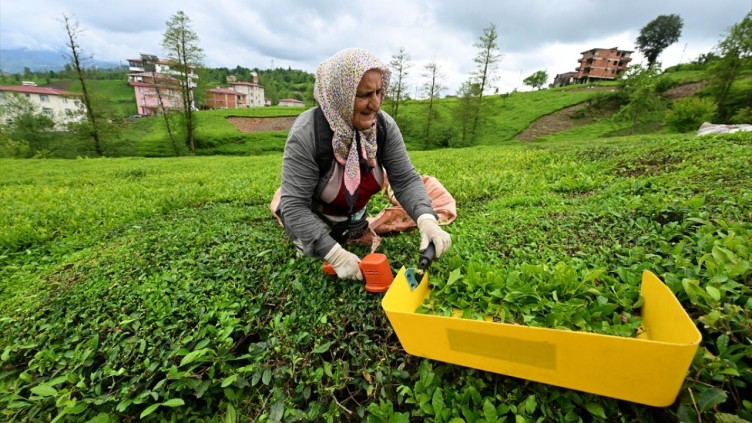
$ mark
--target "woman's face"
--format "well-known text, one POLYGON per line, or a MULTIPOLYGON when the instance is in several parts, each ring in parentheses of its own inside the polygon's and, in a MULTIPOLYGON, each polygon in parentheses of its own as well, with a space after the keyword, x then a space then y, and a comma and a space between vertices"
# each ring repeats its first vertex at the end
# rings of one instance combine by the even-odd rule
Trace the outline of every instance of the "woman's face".
POLYGON ((357 88, 355 97, 353 118, 352 123, 354 128, 360 130, 368 129, 376 124, 376 117, 383 99, 382 75, 379 70, 372 69, 366 72, 362 78, 357 88))

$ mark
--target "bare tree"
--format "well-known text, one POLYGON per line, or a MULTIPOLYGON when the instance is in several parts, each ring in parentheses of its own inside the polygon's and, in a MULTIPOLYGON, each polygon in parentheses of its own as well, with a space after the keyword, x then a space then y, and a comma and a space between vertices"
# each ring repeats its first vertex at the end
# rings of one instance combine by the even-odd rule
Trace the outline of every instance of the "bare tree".
POLYGON ((182 103, 182 112, 184 119, 186 134, 186 142, 191 152, 195 151, 194 133, 196 124, 194 113, 194 89, 196 85, 195 81, 197 77, 194 70, 200 66, 204 56, 202 48, 198 46, 199 36, 192 30, 190 18, 181 10, 180 10, 166 22, 167 29, 163 35, 162 46, 170 62, 170 66, 177 71, 175 75, 178 80, 182 103))
POLYGON ((495 24, 491 23, 489 26, 483 29, 483 33, 474 45, 478 49, 478 53, 474 60, 478 67, 473 76, 479 88, 478 105, 478 113, 474 115, 472 130, 472 136, 475 137, 480 117, 482 113, 482 106, 483 94, 498 77, 496 73, 497 68, 502 56, 497 44, 498 36, 495 24))
POLYGON ((94 143, 95 152, 98 156, 102 156, 102 150, 100 132, 100 126, 94 108, 92 97, 86 84, 84 64, 85 59, 78 41, 80 35, 83 31, 77 21, 63 14, 62 23, 65 29, 68 39, 66 45, 71 53, 66 55, 74 70, 81 85, 86 116, 89 127, 87 131, 94 143))
POLYGON ((394 93, 392 96, 392 116, 396 117, 398 113, 399 103, 403 100, 404 94, 408 89, 405 79, 408 74, 407 70, 410 66, 410 62, 411 58, 404 48, 400 48, 399 52, 392 56, 389 66, 392 71, 392 78, 396 77, 396 83, 394 83, 389 91, 394 93))
POLYGON ((429 98, 424 148, 428 149, 431 132, 431 124, 435 117, 436 113, 434 109, 434 100, 437 99, 445 88, 440 81, 443 77, 439 67, 435 60, 433 60, 424 66, 425 71, 423 75, 429 80, 423 84, 423 91, 429 98))

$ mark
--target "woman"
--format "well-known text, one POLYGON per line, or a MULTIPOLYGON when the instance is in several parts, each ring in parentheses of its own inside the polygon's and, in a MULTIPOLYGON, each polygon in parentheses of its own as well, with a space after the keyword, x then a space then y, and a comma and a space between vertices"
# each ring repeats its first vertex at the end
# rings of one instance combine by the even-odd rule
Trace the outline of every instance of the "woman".
POLYGON ((306 111, 298 117, 290 130, 283 155, 282 180, 278 213, 288 234, 295 245, 307 255, 322 258, 330 263, 341 279, 363 279, 359 266, 360 258, 342 248, 349 239, 358 239, 367 225, 366 206, 371 197, 383 187, 386 173, 397 200, 416 222, 421 234, 420 251, 425 250, 433 241, 437 258, 451 246, 451 236, 440 228, 424 185, 409 158, 400 132, 394 120, 380 109, 390 76, 389 70, 371 53, 362 49, 347 49, 339 52, 318 66, 313 96, 321 106, 306 111))

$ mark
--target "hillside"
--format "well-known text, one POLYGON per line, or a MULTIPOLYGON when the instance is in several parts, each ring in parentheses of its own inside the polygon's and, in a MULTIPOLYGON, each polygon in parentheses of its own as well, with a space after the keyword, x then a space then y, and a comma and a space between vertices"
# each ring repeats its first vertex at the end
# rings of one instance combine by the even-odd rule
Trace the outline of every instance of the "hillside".
MULTIPOLYGON (((0 227, 0 361, 0 408, 7 421, 50 421, 63 414, 71 421, 444 421, 606 421, 649 422, 711 420, 724 413, 749 420, 750 382, 750 284, 752 280, 752 202, 747 181, 752 180, 750 137, 733 136, 656 135, 494 145, 410 153, 419 172, 437 177, 457 201, 458 219, 448 227, 454 247, 428 270, 435 300, 476 313, 535 322, 541 312, 550 326, 615 330, 640 315, 640 272, 651 269, 667 284, 704 337, 675 403, 665 408, 648 406, 411 356, 402 349, 380 305, 381 295, 367 293, 361 284, 330 279, 321 271, 321 261, 297 255, 267 207, 280 179, 281 154, 247 157, 112 158, 67 160, 0 160, 1 221, 11 223, 0 227)), ((410 231, 383 238, 381 248, 393 269, 416 265, 419 234, 410 231)), ((364 256, 366 247, 350 246, 351 251, 364 256)))

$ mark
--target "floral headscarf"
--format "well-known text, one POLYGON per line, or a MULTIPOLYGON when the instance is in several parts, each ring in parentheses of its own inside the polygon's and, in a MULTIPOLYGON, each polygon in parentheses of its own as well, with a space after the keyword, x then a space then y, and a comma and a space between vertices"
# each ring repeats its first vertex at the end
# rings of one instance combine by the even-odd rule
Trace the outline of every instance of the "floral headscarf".
MULTIPOLYGON (((333 132, 332 142, 335 159, 345 167, 344 177, 346 201, 351 210, 355 202, 360 181, 360 163, 355 140, 356 130, 352 124, 355 98, 358 86, 364 74, 371 69, 380 70, 382 79, 382 91, 386 91, 391 72, 371 53, 364 49, 350 48, 338 52, 317 67, 314 89, 314 96, 321 108, 333 132)), ((360 131, 361 137, 362 156, 366 158, 371 165, 375 165, 377 145, 376 140, 376 128, 374 127, 360 131)))

